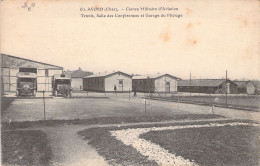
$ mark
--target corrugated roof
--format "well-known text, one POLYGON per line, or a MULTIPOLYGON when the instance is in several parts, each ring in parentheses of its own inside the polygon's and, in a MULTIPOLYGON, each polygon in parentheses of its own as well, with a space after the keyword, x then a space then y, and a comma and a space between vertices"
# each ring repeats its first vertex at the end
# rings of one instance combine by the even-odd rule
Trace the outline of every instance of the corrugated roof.
POLYGON ((115 71, 117 72, 109 72, 99 73, 87 76, 88 77, 83 77, 86 78, 100 77, 106 77, 113 74, 117 73, 121 73, 126 75, 130 77, 133 77, 131 75, 124 73, 120 71, 115 71))
POLYGON ((84 71, 80 68, 78 70, 72 71, 70 75, 71 75, 71 78, 82 78, 90 75, 93 73, 84 71))
POLYGON ((250 81, 251 80, 245 81, 238 81, 237 80, 233 81, 233 82, 239 86, 237 87, 246 87, 246 85, 250 82, 256 87, 257 87, 254 82, 250 81))
POLYGON ((216 87, 220 85, 226 81, 225 79, 193 79, 189 80, 182 80, 178 81, 178 86, 193 86, 208 87, 216 87))
POLYGON ((63 69, 63 67, 50 64, 37 61, 29 59, 19 57, 11 55, 3 54, 1 54, 1 56, 4 55, 4 56, 8 56, 14 58, 20 59, 32 62, 41 64, 46 65, 47 65, 58 68, 63 69))
POLYGON ((238 85, 238 87, 245 87, 248 82, 249 81, 233 81, 234 83, 238 85))
POLYGON ((173 76, 169 74, 154 74, 152 75, 147 75, 135 76, 134 75, 132 79, 146 79, 150 78, 148 79, 153 79, 161 77, 166 75, 172 77, 176 79, 180 79, 177 77, 173 76))

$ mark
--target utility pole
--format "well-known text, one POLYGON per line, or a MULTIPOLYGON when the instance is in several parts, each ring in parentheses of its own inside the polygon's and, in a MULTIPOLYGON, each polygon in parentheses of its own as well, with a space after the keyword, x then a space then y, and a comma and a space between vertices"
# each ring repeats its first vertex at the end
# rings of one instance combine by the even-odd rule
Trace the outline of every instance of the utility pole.
POLYGON ((226 91, 226 107, 228 107, 227 100, 227 69, 226 71, 226 89, 225 87, 226 91))
POLYGON ((46 120, 45 105, 45 96, 44 95, 45 91, 43 89, 43 100, 44 112, 44 120, 46 120))
POLYGON ((191 71, 190 73, 190 83, 189 81, 190 85, 190 89, 189 87, 190 91, 190 102, 191 100, 191 71))

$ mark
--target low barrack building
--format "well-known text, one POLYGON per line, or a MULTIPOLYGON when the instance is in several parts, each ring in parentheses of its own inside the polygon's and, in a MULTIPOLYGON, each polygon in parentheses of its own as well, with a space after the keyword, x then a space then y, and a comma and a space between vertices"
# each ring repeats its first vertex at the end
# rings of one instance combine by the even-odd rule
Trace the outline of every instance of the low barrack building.
POLYGON ((232 81, 228 79, 227 78, 227 82, 226 79, 193 79, 189 80, 182 80, 178 81, 178 92, 182 92, 201 93, 208 93, 215 94, 213 93, 223 94, 227 92, 229 94, 233 94, 237 93, 237 84, 236 84, 232 81))
POLYGON ((155 75, 137 76, 133 76, 133 90, 135 90, 138 92, 153 93, 158 92, 169 93, 173 93, 177 92, 177 80, 179 80, 179 78, 173 76, 168 74, 155 74, 155 75))
POLYGON ((2 72, 1 74, 2 76, 4 93, 15 92, 16 92, 17 88, 17 74, 20 72, 28 72, 37 74, 37 91, 43 91, 51 92, 52 90, 52 86, 51 77, 55 74, 62 74, 63 70, 63 67, 58 66, 45 63, 32 60, 18 57, 4 54, 1 54, 1 66, 2 72))
POLYGON ((79 67, 79 69, 74 71, 65 71, 65 74, 71 78, 71 85, 73 90, 83 90, 83 78, 85 77, 93 74, 92 72, 84 71, 79 67))
POLYGON ((255 84, 253 82, 249 81, 239 81, 235 80, 234 83, 238 85, 237 88, 239 94, 248 94, 252 95, 256 93, 257 88, 255 84))
POLYGON ((124 73, 120 71, 116 71, 118 72, 109 72, 94 74, 83 78, 83 90, 89 91, 106 92, 114 92, 114 88, 116 85, 117 92, 128 92, 132 90, 132 76, 128 74, 124 73))

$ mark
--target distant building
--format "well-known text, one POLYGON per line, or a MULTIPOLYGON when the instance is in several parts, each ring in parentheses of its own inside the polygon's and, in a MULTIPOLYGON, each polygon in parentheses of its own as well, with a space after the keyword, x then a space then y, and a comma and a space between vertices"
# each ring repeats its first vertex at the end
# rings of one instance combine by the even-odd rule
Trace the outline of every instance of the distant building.
POLYGON ((106 92, 112 92, 114 91, 114 87, 116 86, 117 92, 128 92, 132 90, 132 76, 128 74, 124 73, 120 71, 116 71, 118 72, 109 72, 94 74, 83 78, 83 90, 91 91, 106 92))
POLYGON ((255 84, 253 82, 249 81, 239 81, 235 80, 234 83, 238 85, 237 87, 238 93, 243 94, 251 94, 251 95, 256 93, 257 88, 255 84))
POLYGON ((42 91, 51 92, 52 90, 52 84, 51 79, 54 74, 62 74, 63 70, 63 67, 45 63, 32 60, 18 57, 4 54, 1 54, 1 63, 2 74, 1 72, 2 77, 4 93, 12 92, 16 92, 17 88, 17 73, 20 72, 27 72, 36 73, 37 75, 37 91, 42 91))
POLYGON ((179 78, 173 76, 168 74, 156 74, 156 75, 138 76, 133 76, 133 89, 134 89, 138 92, 148 92, 152 93, 159 92, 163 92, 170 93, 177 92, 177 81, 179 78))
POLYGON ((71 77, 71 85, 73 90, 83 90, 83 78, 85 77, 93 74, 92 72, 84 71, 79 67, 79 69, 74 71, 67 70, 65 73, 65 75, 68 75, 66 76, 71 77))
POLYGON ((232 81, 228 79, 226 84, 226 79, 193 79, 189 80, 182 80, 178 81, 178 91, 181 92, 201 93, 226 93, 226 90, 228 94, 238 93, 237 92, 237 84, 236 84, 232 81))

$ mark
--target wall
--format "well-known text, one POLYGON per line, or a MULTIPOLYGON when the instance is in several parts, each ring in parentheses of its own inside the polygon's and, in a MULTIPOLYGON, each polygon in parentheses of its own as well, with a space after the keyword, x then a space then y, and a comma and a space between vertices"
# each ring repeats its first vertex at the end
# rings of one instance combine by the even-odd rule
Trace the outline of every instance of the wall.
POLYGON ((20 58, 1 54, 2 58, 2 76, 4 84, 4 92, 16 92, 17 81, 16 76, 19 71, 20 66, 21 67, 28 68, 37 68, 37 91, 43 91, 41 90, 50 91, 52 90, 51 85, 51 76, 55 74, 62 74, 63 68, 53 66, 53 65, 44 64, 42 63, 24 59, 20 59, 20 58), (45 69, 48 69, 48 76, 45 76, 45 69))
POLYGON ((177 92, 177 80, 173 78, 166 75, 167 76, 158 77, 160 78, 155 79, 155 87, 157 90, 157 91, 161 92, 165 92, 166 90, 166 88, 165 90, 166 86, 165 82, 170 82, 170 92, 177 92))
POLYGON ((145 92, 149 93, 149 92, 153 93, 155 92, 155 88, 154 88, 155 86, 154 79, 134 79, 132 82, 133 89, 136 88, 136 91, 139 92, 145 92))
POLYGON ((82 90, 83 88, 83 78, 72 78, 71 87, 72 85, 73 90, 82 90))
POLYGON ((255 85, 251 82, 248 82, 246 85, 246 90, 247 94, 252 94, 250 95, 255 94, 256 89, 255 85))
POLYGON ((116 85, 118 93, 119 92, 129 92, 129 90, 132 91, 132 78, 121 73, 120 76, 118 72, 114 74, 109 76, 105 78, 105 91, 110 92, 114 91, 114 85, 116 85), (118 78, 119 76, 123 79, 123 86, 119 85, 119 81, 118 78))
POLYGON ((100 92, 104 91, 104 77, 91 77, 87 78, 83 78, 83 90, 92 91, 100 91, 100 92))

